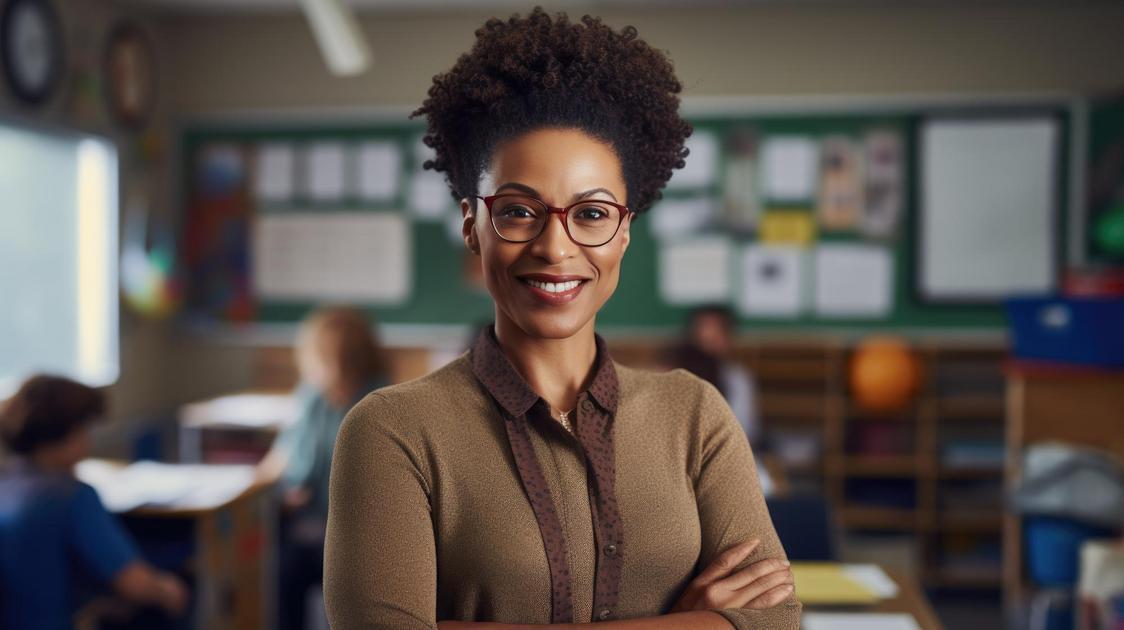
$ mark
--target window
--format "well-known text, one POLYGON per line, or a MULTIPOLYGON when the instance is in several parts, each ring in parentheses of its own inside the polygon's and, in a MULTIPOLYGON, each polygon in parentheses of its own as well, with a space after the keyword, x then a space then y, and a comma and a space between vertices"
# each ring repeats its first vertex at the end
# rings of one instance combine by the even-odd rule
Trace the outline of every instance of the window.
POLYGON ((0 122, 0 398, 11 393, 25 377, 37 371, 65 375, 93 386, 108 385, 118 377, 117 199, 118 177, 116 149, 110 142, 90 136, 28 129, 0 122))

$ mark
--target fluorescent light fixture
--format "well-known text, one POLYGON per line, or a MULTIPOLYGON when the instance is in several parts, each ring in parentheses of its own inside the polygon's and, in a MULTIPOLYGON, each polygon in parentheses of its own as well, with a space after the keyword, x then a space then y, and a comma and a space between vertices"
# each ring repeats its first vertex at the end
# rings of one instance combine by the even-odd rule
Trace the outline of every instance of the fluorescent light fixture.
POLYGON ((331 73, 338 76, 353 76, 365 72, 370 64, 370 52, 357 21, 351 10, 342 4, 341 0, 300 0, 301 7, 309 23, 316 41, 331 73))

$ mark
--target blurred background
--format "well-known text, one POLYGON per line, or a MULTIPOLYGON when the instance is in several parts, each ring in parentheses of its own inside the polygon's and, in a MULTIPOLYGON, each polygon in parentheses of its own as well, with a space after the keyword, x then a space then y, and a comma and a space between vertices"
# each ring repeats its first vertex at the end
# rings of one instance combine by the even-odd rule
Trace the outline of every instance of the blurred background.
MULTIPOLYGON (((684 114, 695 126, 690 156, 652 211, 635 223, 619 289, 597 322, 619 362, 654 369, 684 366, 715 382, 730 401, 758 456, 775 522, 791 557, 810 562, 796 579, 813 627, 1117 628, 1124 620, 1124 475, 1124 6, 1115 1, 622 0, 545 3, 546 10, 596 14, 616 28, 634 24, 643 39, 668 53, 684 86, 684 114)), ((493 308, 461 240, 459 212, 440 175, 423 171, 422 122, 408 119, 437 74, 449 68, 487 18, 531 10, 530 4, 466 0, 0 0, 0 398, 15 396, 30 375, 47 372, 83 383, 104 395, 105 411, 78 471, 155 572, 183 586, 186 604, 149 598, 182 628, 323 627, 318 588, 324 469, 341 413, 371 387, 418 377, 458 356, 493 308)), ((91 598, 71 598, 81 627, 146 627, 119 591, 93 586, 91 598)), ((0 537, 20 528, 15 486, 0 485, 0 537)), ((4 558, 2 609, 30 559, 4 558)), ((7 440, 6 464, 29 459, 7 440)))

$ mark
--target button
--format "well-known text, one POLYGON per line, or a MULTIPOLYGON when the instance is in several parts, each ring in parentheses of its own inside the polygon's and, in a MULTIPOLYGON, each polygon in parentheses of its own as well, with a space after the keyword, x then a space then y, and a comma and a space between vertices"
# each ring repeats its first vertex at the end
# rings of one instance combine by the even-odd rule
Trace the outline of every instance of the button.
POLYGON ((587 412, 593 412, 593 407, 592 402, 588 399, 583 400, 581 404, 582 409, 587 412))
POLYGON ((607 620, 611 614, 611 610, 607 608, 603 608, 598 614, 598 618, 601 620, 607 620))
POLYGON ((604 552, 606 556, 612 557, 616 555, 617 551, 617 546, 614 544, 609 544, 604 548, 604 552))

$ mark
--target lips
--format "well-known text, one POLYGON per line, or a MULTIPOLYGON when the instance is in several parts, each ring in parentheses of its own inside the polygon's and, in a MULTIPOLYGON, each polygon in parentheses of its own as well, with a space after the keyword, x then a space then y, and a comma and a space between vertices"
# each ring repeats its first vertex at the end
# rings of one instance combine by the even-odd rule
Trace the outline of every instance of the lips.
POLYGON ((568 303, 578 296, 589 278, 575 275, 528 274, 519 277, 519 279, 532 295, 540 301, 550 305, 560 305, 568 303))

